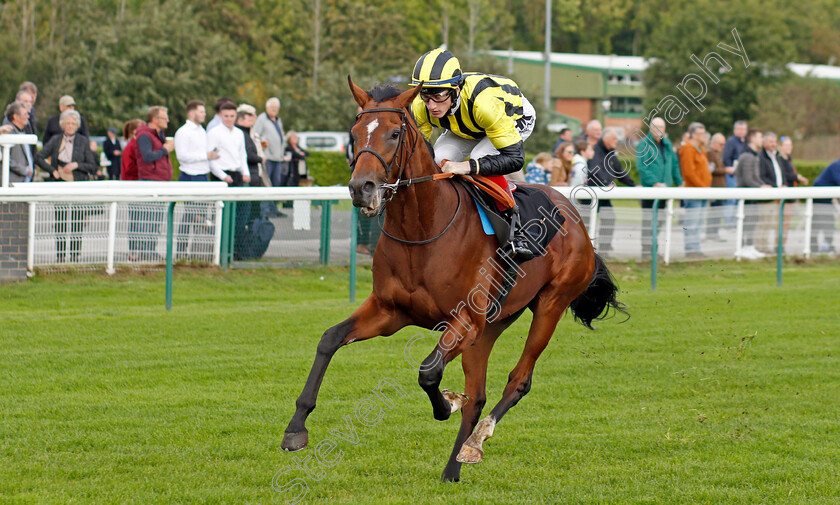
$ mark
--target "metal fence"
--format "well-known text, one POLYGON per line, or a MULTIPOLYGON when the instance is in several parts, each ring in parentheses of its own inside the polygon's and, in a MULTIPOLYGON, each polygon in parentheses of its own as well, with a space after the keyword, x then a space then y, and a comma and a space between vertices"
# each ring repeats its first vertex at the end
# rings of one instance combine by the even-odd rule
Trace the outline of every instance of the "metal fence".
MULTIPOLYGON (((370 254, 357 255, 355 246, 359 230, 346 187, 316 188, 228 188, 222 183, 178 183, 94 182, 58 184, 18 184, 15 188, 0 189, 0 201, 30 201, 29 269, 48 269, 70 265, 114 271, 115 267, 159 265, 165 261, 169 202, 179 202, 172 207, 173 259, 204 262, 228 266, 351 264, 370 261, 370 254), (265 248, 257 257, 244 258, 237 248, 243 243, 237 231, 237 207, 272 205, 277 202, 284 215, 268 219, 272 229, 265 248)), ((783 254, 801 256, 833 253, 836 208, 831 204, 814 204, 812 199, 840 197, 840 188, 729 189, 725 188, 615 188, 608 191, 595 188, 556 188, 571 197, 580 210, 597 250, 606 256, 621 259, 647 259, 653 249, 667 262, 716 258, 752 259, 752 251, 746 249, 751 243, 759 254, 776 255, 779 227, 784 235, 783 254), (713 201, 724 196, 738 199, 736 204, 681 208, 680 202, 713 201), (658 202, 655 209, 641 209, 639 201, 658 202), (596 211, 589 207, 591 197, 597 199, 596 211), (657 240, 652 240, 655 227, 657 240)), ((366 221, 367 231, 378 224, 366 221)))

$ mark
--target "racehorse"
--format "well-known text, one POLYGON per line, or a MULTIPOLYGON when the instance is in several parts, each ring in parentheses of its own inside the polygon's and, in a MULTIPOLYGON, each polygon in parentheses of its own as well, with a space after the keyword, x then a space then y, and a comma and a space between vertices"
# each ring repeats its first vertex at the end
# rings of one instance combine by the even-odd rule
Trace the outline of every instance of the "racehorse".
POLYGON ((461 426, 442 476, 443 481, 459 481, 461 463, 479 463, 483 457, 483 441, 490 437, 505 413, 530 391, 534 364, 547 345, 561 316, 569 307, 577 320, 588 327, 611 307, 622 311, 623 306, 616 298, 618 290, 601 258, 595 254, 579 214, 566 198, 547 186, 538 186, 549 195, 562 224, 541 255, 509 270, 498 268, 505 261, 499 258, 497 238, 483 233, 478 210, 462 186, 445 178, 407 110, 422 86, 404 92, 392 87, 379 87, 367 92, 347 78, 353 95, 361 110, 351 131, 356 154, 355 165, 349 187, 354 205, 366 216, 375 216, 384 208, 383 236, 375 250, 372 267, 373 292, 349 318, 324 332, 313 365, 284 436, 282 448, 293 452, 308 445, 307 417, 315 408, 318 391, 331 358, 341 346, 379 336, 388 336, 409 325, 438 330, 446 328, 431 354, 419 366, 419 384, 431 401, 435 420, 447 420, 452 413, 462 410, 461 426), (486 401, 485 388, 488 359, 495 341, 528 308, 534 313, 521 358, 510 374, 500 402, 479 422, 486 401), (439 390, 445 366, 461 354, 466 394, 439 390), (515 270, 517 277, 502 304, 490 309, 508 271, 515 270))

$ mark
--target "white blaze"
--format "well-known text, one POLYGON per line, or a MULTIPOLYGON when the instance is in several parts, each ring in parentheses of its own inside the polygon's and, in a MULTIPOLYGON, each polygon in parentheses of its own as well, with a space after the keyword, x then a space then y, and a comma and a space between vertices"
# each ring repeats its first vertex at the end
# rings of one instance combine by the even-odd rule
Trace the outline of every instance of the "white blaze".
POLYGON ((379 123, 378 124, 378 119, 375 119, 367 125, 368 137, 367 141, 367 145, 370 145, 370 137, 375 129, 378 127, 379 123))

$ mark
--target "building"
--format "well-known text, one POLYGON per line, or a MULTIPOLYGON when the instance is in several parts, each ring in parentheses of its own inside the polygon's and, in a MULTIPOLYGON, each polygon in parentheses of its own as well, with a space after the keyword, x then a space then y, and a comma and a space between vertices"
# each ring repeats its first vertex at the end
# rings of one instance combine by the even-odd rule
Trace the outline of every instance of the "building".
MULTIPOLYGON (((559 53, 552 53, 550 62, 551 74, 551 93, 550 100, 553 116, 549 123, 549 129, 556 130, 562 125, 566 125, 576 132, 591 119, 598 119, 604 126, 621 127, 627 133, 642 125, 644 92, 643 73, 649 63, 643 57, 629 56, 559 53)), ((507 62, 507 74, 515 80, 532 102, 542 101, 545 78, 545 61, 543 52, 495 50, 488 53, 507 62)), ((787 68, 798 75, 832 80, 840 83, 840 67, 833 66, 790 63, 787 68)))

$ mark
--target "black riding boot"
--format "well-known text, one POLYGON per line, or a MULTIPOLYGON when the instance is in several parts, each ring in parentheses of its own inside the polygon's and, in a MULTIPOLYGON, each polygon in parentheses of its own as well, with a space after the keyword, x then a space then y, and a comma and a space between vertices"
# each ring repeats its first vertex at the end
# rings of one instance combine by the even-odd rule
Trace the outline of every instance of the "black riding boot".
POLYGON ((521 225, 518 206, 514 206, 510 211, 510 221, 511 227, 510 232, 510 236, 507 247, 508 256, 516 262, 521 263, 534 258, 535 254, 530 243, 525 237, 526 232, 522 230, 521 225))

